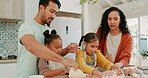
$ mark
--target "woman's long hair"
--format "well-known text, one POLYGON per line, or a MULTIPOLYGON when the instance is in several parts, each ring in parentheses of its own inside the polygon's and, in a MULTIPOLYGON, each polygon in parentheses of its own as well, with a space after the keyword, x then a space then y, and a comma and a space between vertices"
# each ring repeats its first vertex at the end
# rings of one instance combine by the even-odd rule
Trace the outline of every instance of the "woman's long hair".
POLYGON ((101 23, 99 28, 97 29, 101 31, 100 32, 99 37, 101 41, 103 38, 106 40, 106 37, 110 30, 109 25, 108 27, 108 22, 107 21, 109 13, 113 11, 117 11, 120 17, 120 21, 119 28, 121 30, 122 34, 124 34, 129 33, 130 34, 128 27, 127 28, 127 23, 126 18, 124 14, 119 8, 115 7, 111 7, 105 11, 102 17, 101 23))

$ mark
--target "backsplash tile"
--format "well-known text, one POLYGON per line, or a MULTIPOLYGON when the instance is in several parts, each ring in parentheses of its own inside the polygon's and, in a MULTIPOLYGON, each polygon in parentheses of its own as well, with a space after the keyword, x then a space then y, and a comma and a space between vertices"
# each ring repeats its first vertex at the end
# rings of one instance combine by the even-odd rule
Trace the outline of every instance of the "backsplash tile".
POLYGON ((3 59, 7 59, 8 55, 17 55, 17 48, 18 50, 17 44, 18 32, 18 28, 19 30, 20 24, 17 22, 0 22, 0 56, 4 57, 3 58, 3 59))

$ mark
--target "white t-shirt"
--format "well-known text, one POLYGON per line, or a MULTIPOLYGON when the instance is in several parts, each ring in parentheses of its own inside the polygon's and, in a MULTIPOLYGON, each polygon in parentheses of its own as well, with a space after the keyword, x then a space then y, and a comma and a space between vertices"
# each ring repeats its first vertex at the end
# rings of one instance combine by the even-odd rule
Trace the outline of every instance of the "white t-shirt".
POLYGON ((109 54, 109 53, 113 55, 113 59, 115 59, 117 52, 121 39, 121 37, 122 33, 121 33, 116 36, 112 36, 109 31, 109 34, 108 34, 106 43, 107 47, 107 54, 109 54))
POLYGON ((19 27, 18 38, 18 55, 17 62, 16 71, 15 78, 28 78, 29 76, 38 74, 37 65, 37 60, 38 58, 26 49, 20 42, 20 40, 22 37, 23 36, 27 34, 31 34, 34 35, 34 36, 37 40, 43 44, 44 42, 44 37, 43 32, 46 30, 52 31, 51 30, 48 26, 45 26, 41 25, 34 20, 32 21, 31 22, 22 24, 20 28, 19 27))

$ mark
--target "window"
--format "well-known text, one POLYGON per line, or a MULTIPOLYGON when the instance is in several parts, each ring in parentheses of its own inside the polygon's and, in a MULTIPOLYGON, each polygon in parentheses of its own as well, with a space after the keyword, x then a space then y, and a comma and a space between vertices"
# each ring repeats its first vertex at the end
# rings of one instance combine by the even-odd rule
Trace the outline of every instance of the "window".
POLYGON ((139 29, 138 18, 134 18, 130 19, 127 19, 127 24, 130 32, 133 37, 133 48, 132 53, 136 54, 139 50, 139 44, 138 46, 139 42, 139 29))
POLYGON ((148 41, 147 42, 148 38, 148 16, 142 16, 144 17, 140 17, 140 48, 139 52, 142 53, 140 52, 147 51, 148 49, 148 45, 147 47, 148 41))
POLYGON ((145 16, 136 18, 127 19, 127 24, 131 34, 133 37, 133 48, 132 53, 136 54, 134 53, 140 53, 144 51, 147 51, 148 49, 148 44, 147 46, 148 42, 148 22, 147 24, 148 20, 148 16, 145 16))

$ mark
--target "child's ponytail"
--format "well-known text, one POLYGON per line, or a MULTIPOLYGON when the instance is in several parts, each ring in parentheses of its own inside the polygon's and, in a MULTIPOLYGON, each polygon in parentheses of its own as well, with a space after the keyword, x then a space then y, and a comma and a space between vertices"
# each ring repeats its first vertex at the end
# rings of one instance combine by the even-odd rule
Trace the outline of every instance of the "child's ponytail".
POLYGON ((82 41, 84 40, 85 36, 82 36, 79 42, 79 46, 81 46, 82 41))

